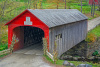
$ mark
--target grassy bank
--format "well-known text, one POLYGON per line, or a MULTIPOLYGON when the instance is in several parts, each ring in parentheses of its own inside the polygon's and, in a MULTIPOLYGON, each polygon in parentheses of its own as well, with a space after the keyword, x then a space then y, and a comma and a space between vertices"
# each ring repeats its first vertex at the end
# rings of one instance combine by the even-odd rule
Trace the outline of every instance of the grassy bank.
POLYGON ((88 36, 91 32, 92 33, 96 35, 96 37, 100 37, 100 25, 98 26, 89 32, 88 31, 88 36))
MULTIPOLYGON (((76 66, 80 64, 87 64, 85 63, 92 65, 92 67, 100 67, 100 64, 95 63, 95 64, 91 62, 90 63, 88 62, 76 61, 67 61, 71 63, 72 63, 76 66)), ((63 62, 66 60, 59 60, 58 58, 58 62, 57 60, 56 65, 60 65, 58 66, 63 65, 63 62)), ((48 61, 53 64, 55 63, 47 56, 44 56, 46 59, 48 61)))
MULTIPOLYGON (((100 64, 96 63, 88 62, 76 61, 69 61, 69 62, 74 64, 76 66, 80 64, 87 64, 85 63, 92 65, 92 67, 100 67, 100 64)), ((91 36, 89 34, 93 33, 91 34, 95 34, 96 37, 100 37, 100 25, 98 25, 98 26, 89 32, 88 31, 88 36, 91 36)), ((59 60, 58 58, 58 62, 57 60, 56 65, 63 65, 63 62, 66 60, 59 60)), ((47 56, 44 56, 46 59, 48 61, 53 64, 55 63, 47 56)), ((93 37, 94 37, 94 36, 93 35, 93 37)))

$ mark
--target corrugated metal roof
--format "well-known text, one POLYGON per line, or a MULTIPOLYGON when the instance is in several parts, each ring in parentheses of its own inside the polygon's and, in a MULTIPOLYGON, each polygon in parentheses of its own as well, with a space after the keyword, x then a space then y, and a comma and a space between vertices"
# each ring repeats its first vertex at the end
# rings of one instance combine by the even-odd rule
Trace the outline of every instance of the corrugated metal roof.
POLYGON ((83 20, 88 19, 86 16, 76 9, 44 9, 42 10, 38 9, 32 10, 34 9, 28 9, 28 10, 43 22, 50 28, 51 27, 57 26, 70 23, 83 20))

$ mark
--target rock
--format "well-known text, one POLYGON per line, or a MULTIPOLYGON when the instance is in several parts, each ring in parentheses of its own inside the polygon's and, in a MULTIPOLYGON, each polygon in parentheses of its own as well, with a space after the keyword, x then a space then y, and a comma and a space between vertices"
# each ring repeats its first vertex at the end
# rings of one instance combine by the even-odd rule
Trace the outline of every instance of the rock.
POLYGON ((92 65, 86 64, 81 64, 76 67, 92 67, 92 65))
POLYGON ((82 60, 81 57, 77 57, 79 61, 82 60))
POLYGON ((67 60, 72 60, 72 56, 68 55, 67 55, 63 57, 62 58, 62 59, 67 60))
POLYGON ((63 65, 66 66, 76 67, 75 66, 74 64, 67 61, 64 61, 63 65))
POLYGON ((81 57, 83 61, 84 59, 85 61, 85 57, 81 57))
POLYGON ((65 66, 69 66, 71 64, 67 61, 64 61, 63 64, 65 66))
POLYGON ((78 58, 77 57, 73 57, 73 60, 78 61, 78 58))
POLYGON ((70 63, 70 65, 71 67, 75 67, 76 66, 72 63, 70 63))
POLYGON ((87 59, 91 61, 94 59, 94 56, 90 57, 87 59))
POLYGON ((98 57, 99 62, 100 61, 100 57, 98 57))

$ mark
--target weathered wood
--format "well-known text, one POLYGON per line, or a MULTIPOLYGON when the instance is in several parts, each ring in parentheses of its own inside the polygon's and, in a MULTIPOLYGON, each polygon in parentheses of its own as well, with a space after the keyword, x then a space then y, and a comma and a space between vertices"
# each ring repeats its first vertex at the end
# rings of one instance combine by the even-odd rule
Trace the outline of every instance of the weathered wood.
POLYGON ((0 51, 0 55, 8 54, 12 51, 9 49, 5 49, 7 50, 0 51))
POLYGON ((85 21, 81 21, 69 24, 64 25, 51 28, 50 27, 51 32, 49 34, 50 38, 49 36, 49 40, 50 44, 49 42, 50 46, 49 44, 50 48, 50 49, 51 54, 54 47, 54 43, 56 35, 62 34, 62 39, 60 39, 60 36, 58 36, 56 41, 58 46, 57 51, 58 49, 58 56, 59 56, 63 53, 71 48, 80 42, 85 39, 87 32, 87 20, 83 20, 85 21))
POLYGON ((54 61, 53 56, 52 54, 47 51, 46 52, 47 56, 54 61))

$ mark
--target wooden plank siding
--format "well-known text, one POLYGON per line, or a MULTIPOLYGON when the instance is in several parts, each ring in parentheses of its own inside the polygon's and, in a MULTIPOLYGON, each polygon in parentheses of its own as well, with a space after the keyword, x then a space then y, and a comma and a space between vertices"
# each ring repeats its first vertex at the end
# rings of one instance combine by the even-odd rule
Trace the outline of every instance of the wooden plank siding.
POLYGON ((68 50, 82 41, 86 38, 87 30, 87 20, 83 20, 85 21, 81 21, 69 24, 59 26, 51 28, 50 27, 49 38, 49 45, 50 45, 49 49, 50 53, 52 53, 54 48, 54 44, 56 35, 62 34, 62 37, 60 41, 59 40, 59 44, 57 39, 58 47, 57 48, 58 52, 58 56, 59 56, 68 50))

